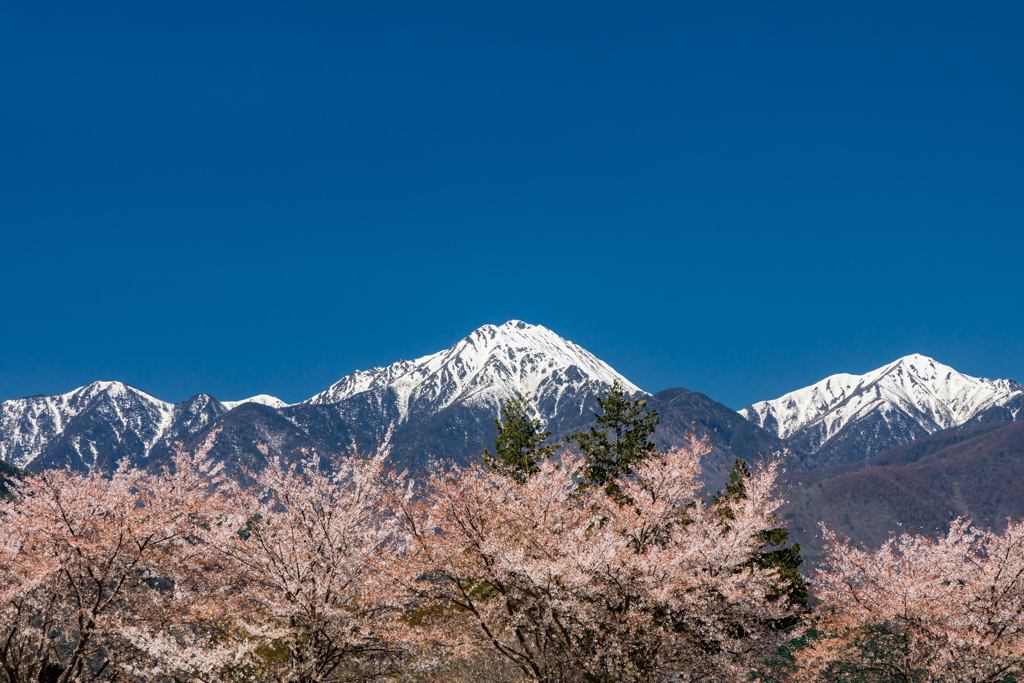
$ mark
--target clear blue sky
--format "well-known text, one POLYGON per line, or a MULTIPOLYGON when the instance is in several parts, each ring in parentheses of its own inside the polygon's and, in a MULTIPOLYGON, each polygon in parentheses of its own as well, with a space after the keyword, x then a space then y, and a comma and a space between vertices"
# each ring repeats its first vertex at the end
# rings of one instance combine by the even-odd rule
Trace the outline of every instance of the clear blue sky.
POLYGON ((263 392, 298 402, 354 370, 439 351, 480 325, 516 318, 544 325, 588 348, 648 391, 685 386, 738 408, 841 371, 862 372, 914 351, 930 355, 972 375, 1024 378, 1024 3, 868 2, 555 2, 142 2, 0 3, 0 398, 65 391, 96 379, 120 379, 171 401, 204 391, 226 400, 263 392))

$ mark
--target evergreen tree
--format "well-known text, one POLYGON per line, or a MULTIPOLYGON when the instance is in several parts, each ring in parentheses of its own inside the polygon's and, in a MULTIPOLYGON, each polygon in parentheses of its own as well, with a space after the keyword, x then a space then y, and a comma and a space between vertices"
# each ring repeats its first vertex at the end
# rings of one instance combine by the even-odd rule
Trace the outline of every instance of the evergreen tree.
POLYGON ((577 444, 587 463, 584 469, 585 484, 604 487, 609 494, 618 496, 620 489, 615 480, 631 474, 633 465, 655 453, 657 447, 649 440, 661 420, 656 410, 646 410, 646 400, 629 400, 620 384, 617 380, 606 395, 597 399, 602 414, 595 413, 595 424, 586 432, 581 432, 565 437, 565 441, 577 444))
MULTIPOLYGON (((799 567, 802 562, 799 543, 786 547, 789 540, 787 528, 781 527, 760 532, 758 538, 761 544, 760 548, 750 561, 751 565, 759 569, 768 569, 773 568, 777 570, 778 582, 775 589, 767 598, 772 601, 785 597, 792 606, 807 607, 809 594, 807 585, 799 572, 799 567)), ((715 493, 714 502, 726 520, 733 519, 734 514, 728 503, 747 498, 745 482, 750 476, 750 471, 745 461, 736 457, 725 492, 715 493)), ((795 617, 793 623, 777 624, 781 629, 791 626, 796 622, 795 617)))
POLYGON ((490 469, 512 477, 521 483, 539 470, 538 464, 540 460, 549 456, 555 449, 557 445, 545 445, 551 431, 541 431, 541 421, 530 417, 531 397, 518 391, 515 396, 509 399, 502 408, 502 418, 494 420, 498 431, 495 443, 495 453, 484 448, 483 463, 490 469))
POLYGON ((17 479, 23 478, 25 472, 0 460, 0 499, 6 498, 10 497, 9 488, 17 479))

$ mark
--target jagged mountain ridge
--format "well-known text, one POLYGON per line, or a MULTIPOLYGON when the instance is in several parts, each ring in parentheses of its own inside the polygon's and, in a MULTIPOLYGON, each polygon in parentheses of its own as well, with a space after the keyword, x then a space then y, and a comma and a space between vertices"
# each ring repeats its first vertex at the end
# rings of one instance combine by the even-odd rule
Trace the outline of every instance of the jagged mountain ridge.
MULTIPOLYGON (((492 439, 493 421, 503 403, 518 390, 532 393, 537 417, 558 434, 588 422, 597 397, 617 381, 631 394, 641 390, 591 353, 543 327, 513 320, 500 326, 485 325, 444 351, 411 361, 402 360, 390 366, 353 373, 306 401, 292 406, 266 394, 235 402, 222 402, 203 393, 175 405, 119 382, 97 382, 64 394, 0 402, 0 460, 29 469, 68 465, 78 468, 111 467, 126 457, 142 464, 166 460, 176 440, 193 445, 211 429, 227 425, 239 434, 257 435, 271 445, 313 447, 336 451, 352 444, 369 448, 394 425, 394 446, 401 460, 413 463, 435 453, 465 459, 473 456, 492 439)), ((232 453, 249 448, 227 433, 221 440, 232 445, 232 453)))
POLYGON ((679 443, 691 429, 707 430, 717 447, 706 474, 715 480, 734 457, 756 458, 788 446, 805 460, 789 466, 814 467, 855 460, 951 426, 972 422, 1004 421, 1024 418, 1024 388, 1012 381, 971 378, 922 356, 909 356, 863 376, 837 375, 776 400, 759 403, 737 413, 703 395, 677 388, 650 396, 591 353, 543 327, 512 320, 500 326, 485 325, 442 352, 349 375, 306 401, 291 405, 265 394, 230 403, 202 393, 178 404, 168 403, 120 382, 96 382, 62 395, 29 397, 0 403, 0 460, 30 470, 67 465, 80 469, 111 468, 123 459, 154 466, 166 461, 178 440, 191 449, 213 429, 223 430, 216 451, 219 457, 248 467, 259 462, 254 441, 266 442, 275 454, 291 456, 300 448, 316 448, 322 453, 338 452, 352 445, 371 449, 391 427, 396 465, 420 467, 433 455, 468 462, 493 442, 500 406, 517 391, 529 391, 534 398, 537 418, 557 437, 590 424, 597 397, 617 381, 629 392, 644 396, 664 419, 655 440, 663 447, 679 443))
POLYGON ((456 403, 494 407, 502 403, 519 391, 530 393, 538 407, 548 405, 548 410, 538 408, 537 414, 542 422, 558 412, 561 399, 585 382, 608 387, 617 380, 629 394, 641 392, 640 388, 582 347, 563 339, 547 328, 513 320, 501 326, 485 325, 447 349, 412 361, 401 360, 387 367, 355 372, 303 403, 314 405, 337 404, 367 391, 378 396, 381 402, 391 402, 400 422, 408 420, 413 412, 436 413, 456 403))
POLYGON ((97 381, 69 392, 52 396, 41 395, 0 402, 0 461, 22 468, 41 469, 48 467, 69 465, 79 469, 89 469, 97 465, 110 468, 126 457, 141 462, 168 455, 176 443, 208 428, 218 416, 242 404, 254 403, 286 405, 277 399, 263 395, 240 401, 223 403, 206 394, 199 394, 179 403, 166 402, 136 388, 118 381, 97 381))
POLYGON ((1020 420, 1024 387, 1013 380, 992 380, 968 376, 923 355, 912 354, 863 375, 837 374, 773 400, 756 403, 740 411, 745 418, 785 440, 797 451, 814 456, 809 461, 815 466, 847 462, 869 456, 942 430, 960 426, 979 419, 1020 420))
POLYGON ((85 423, 98 430, 101 424, 118 441, 130 443, 130 447, 148 453, 169 427, 175 406, 120 382, 98 381, 69 392, 54 396, 36 396, 0 402, 0 460, 19 467, 25 467, 47 452, 56 440, 63 439, 82 463, 95 464, 101 456, 96 441, 76 432, 85 423))

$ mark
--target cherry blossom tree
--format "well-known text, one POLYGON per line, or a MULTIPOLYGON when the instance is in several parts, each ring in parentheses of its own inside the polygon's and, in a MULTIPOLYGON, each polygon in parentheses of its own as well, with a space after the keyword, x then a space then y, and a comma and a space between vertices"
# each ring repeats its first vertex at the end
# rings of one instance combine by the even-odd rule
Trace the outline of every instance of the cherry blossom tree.
POLYGON ((0 501, 0 678, 6 683, 89 681, 130 677, 139 652, 123 637, 124 627, 147 618, 181 558, 188 555, 198 529, 209 519, 215 499, 208 494, 219 473, 207 457, 213 437, 194 454, 176 453, 173 473, 150 474, 124 465, 108 477, 95 470, 85 475, 68 469, 48 471, 22 479, 12 486, 12 499, 0 501))
POLYGON ((979 529, 958 518, 944 537, 934 539, 906 534, 887 542, 878 550, 865 550, 843 541, 827 529, 828 559, 813 581, 814 592, 821 601, 816 628, 822 633, 798 658, 799 680, 871 681, 903 681, 998 682, 1024 672, 1024 522, 1011 523, 1002 535, 979 529))
POLYGON ((634 463, 613 490, 584 484, 584 462, 568 452, 520 480, 480 466, 440 469, 420 488, 387 471, 385 447, 368 458, 349 453, 323 469, 315 453, 289 465, 273 458, 261 472, 249 472, 253 487, 224 481, 208 457, 213 436, 194 454, 176 453, 173 471, 149 473, 123 466, 110 477, 59 470, 32 476, 14 486, 13 500, 0 503, 0 669, 5 683, 105 680, 264 682, 363 681, 413 678, 451 655, 464 663, 444 670, 451 680, 479 675, 499 680, 572 681, 741 680, 758 658, 787 637, 775 627, 797 611, 780 588, 780 572, 757 561, 766 532, 776 529, 775 465, 737 475, 743 493, 710 503, 698 497, 702 441, 634 463))
POLYGON ((506 658, 530 681, 560 681, 743 680, 749 664, 787 637, 770 626, 792 615, 795 608, 783 599, 769 599, 778 592, 778 572, 751 564, 764 531, 779 527, 773 513, 781 502, 772 495, 777 466, 762 467, 743 481, 746 496, 729 500, 728 524, 721 510, 698 497, 700 458, 709 445, 695 440, 688 447, 657 454, 634 465, 632 474, 619 480, 615 496, 600 487, 580 486, 585 463, 570 454, 548 461, 523 482, 480 467, 441 469, 418 495, 393 496, 392 504, 407 535, 406 554, 418 579, 407 586, 421 604, 417 620, 455 653, 471 657, 487 650, 506 658))
POLYGON ((402 618, 405 606, 393 587, 406 567, 400 557, 394 516, 386 511, 385 490, 402 483, 385 471, 386 448, 371 457, 351 455, 334 460, 329 470, 323 470, 315 453, 289 466, 274 458, 262 471, 248 473, 255 485, 224 489, 231 514, 199 533, 205 561, 189 587, 184 610, 168 610, 168 619, 136 634, 136 642, 152 656, 157 673, 207 681, 365 681, 393 675, 416 664, 406 656, 412 645, 402 618))

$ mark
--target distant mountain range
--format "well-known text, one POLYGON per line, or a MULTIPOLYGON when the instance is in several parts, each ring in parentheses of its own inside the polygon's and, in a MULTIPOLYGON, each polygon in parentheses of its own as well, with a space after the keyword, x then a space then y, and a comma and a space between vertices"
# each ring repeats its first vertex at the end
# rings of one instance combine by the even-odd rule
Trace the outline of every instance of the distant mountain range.
POLYGON ((942 430, 998 420, 1013 421, 1024 418, 1024 386, 1012 380, 992 380, 968 376, 925 356, 914 353, 864 375, 837 374, 773 400, 756 403, 740 411, 744 417, 786 441, 795 452, 801 455, 804 466, 819 467, 856 461, 942 430))
POLYGON ((657 439, 665 447, 679 442, 691 428, 719 430, 717 458, 730 464, 735 454, 750 456, 746 448, 781 449, 782 441, 743 420, 737 413, 699 394, 676 389, 651 397, 590 352, 543 327, 512 320, 500 326, 485 325, 442 352, 350 374, 308 400, 291 406, 267 394, 229 403, 202 393, 180 403, 168 403, 120 382, 102 381, 56 396, 39 396, 0 402, 0 460, 32 471, 65 464, 77 469, 112 468, 123 459, 148 467, 166 463, 177 441, 192 449, 213 429, 221 429, 214 452, 229 465, 257 466, 260 456, 254 443, 266 443, 273 454, 292 458, 301 447, 331 453, 350 447, 371 448, 392 426, 395 466, 423 467, 432 456, 468 462, 493 442, 496 432, 493 421, 503 403, 517 391, 530 392, 538 419, 556 435, 569 433, 591 423, 597 399, 617 381, 629 394, 642 395, 665 415, 657 439), (738 451, 728 444, 735 437, 738 451))
MULTIPOLYGON (((645 399, 663 418, 654 439, 662 448, 679 444, 693 431, 708 435, 714 447, 704 460, 704 477, 710 492, 723 487, 735 457, 754 461, 788 448, 790 477, 800 491, 786 512, 809 540, 814 520, 829 517, 824 510, 845 491, 860 491, 887 472, 888 497, 912 480, 918 492, 905 500, 946 499, 941 491, 923 492, 921 481, 960 481, 958 504, 945 507, 975 514, 982 497, 996 494, 990 485, 938 474, 948 458, 930 450, 911 466, 898 448, 905 445, 958 443, 968 435, 976 456, 958 455, 957 463, 996 457, 1024 463, 1024 454, 1004 445, 1021 436, 1024 423, 1007 432, 1005 423, 1024 420, 1024 386, 1013 381, 969 377, 922 355, 910 355, 864 375, 835 375, 777 398, 735 411, 706 396, 680 388, 648 394, 588 351, 543 327, 512 320, 500 326, 485 325, 447 349, 425 357, 352 373, 306 401, 291 405, 263 394, 240 401, 221 401, 203 393, 178 403, 168 403, 120 382, 100 381, 57 396, 37 396, 0 402, 0 462, 33 471, 56 466, 111 469, 123 459, 148 468, 166 464, 178 441, 191 450, 214 429, 221 430, 213 453, 237 474, 240 467, 259 467, 263 457, 254 445, 267 444, 272 455, 293 458, 303 447, 327 455, 350 447, 371 448, 393 427, 394 466, 423 469, 434 456, 472 462, 495 437, 494 419, 505 401, 517 391, 530 392, 538 419, 558 437, 591 424, 597 398, 618 381, 629 393, 645 399)), ((875 516, 849 513, 853 532, 875 540, 882 525, 875 516)), ((929 510, 922 525, 943 523, 923 501, 914 509, 929 510)))

